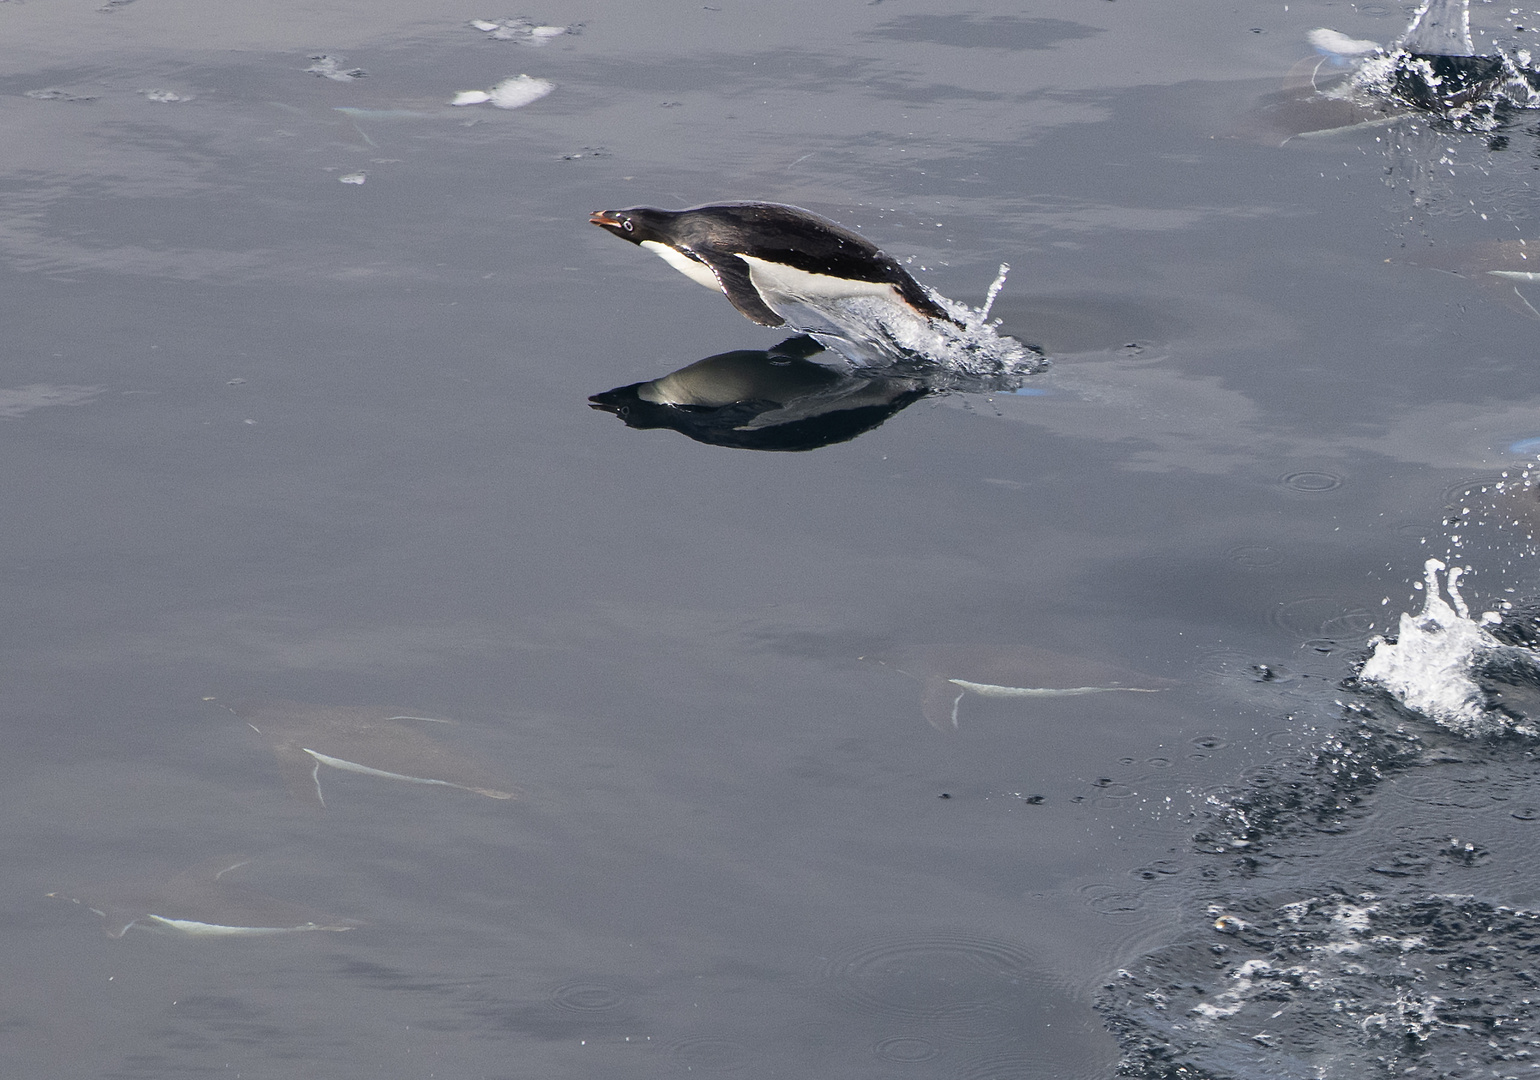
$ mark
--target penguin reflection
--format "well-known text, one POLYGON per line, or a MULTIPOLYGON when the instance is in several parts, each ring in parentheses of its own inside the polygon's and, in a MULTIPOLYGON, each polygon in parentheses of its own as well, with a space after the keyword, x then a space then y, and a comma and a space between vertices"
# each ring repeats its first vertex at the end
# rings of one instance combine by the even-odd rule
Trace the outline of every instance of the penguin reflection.
POLYGON ((855 438, 932 392, 922 379, 851 372, 814 363, 809 358, 824 350, 813 339, 800 335, 782 342, 772 350, 739 350, 711 356, 655 380, 625 386, 589 397, 591 408, 617 415, 632 429, 671 428, 699 442, 738 448, 773 451, 805 451, 855 438))

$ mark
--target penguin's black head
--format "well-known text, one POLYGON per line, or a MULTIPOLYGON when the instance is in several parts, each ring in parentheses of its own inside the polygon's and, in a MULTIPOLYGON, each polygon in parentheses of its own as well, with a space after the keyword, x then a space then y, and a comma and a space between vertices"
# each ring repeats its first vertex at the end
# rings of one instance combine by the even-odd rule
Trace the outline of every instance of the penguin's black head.
POLYGON ((670 223, 677 213, 644 207, 637 207, 627 209, 592 212, 590 222, 621 238, 638 244, 647 241, 669 244, 670 223))

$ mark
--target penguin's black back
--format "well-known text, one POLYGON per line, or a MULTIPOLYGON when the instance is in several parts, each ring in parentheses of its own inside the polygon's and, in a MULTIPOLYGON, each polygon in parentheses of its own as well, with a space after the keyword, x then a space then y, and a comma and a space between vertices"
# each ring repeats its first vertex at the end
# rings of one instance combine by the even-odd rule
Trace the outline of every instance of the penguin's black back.
POLYGON ((892 284, 909 303, 930 317, 953 321, 906 270, 863 236, 811 212, 794 206, 767 202, 731 202, 704 205, 674 212, 667 224, 667 241, 693 250, 740 254, 790 266, 806 272, 853 280, 892 284))
POLYGON ((894 274, 905 274, 900 266, 862 235, 803 209, 783 204, 760 202, 737 202, 706 205, 679 211, 673 223, 675 239, 691 247, 705 246, 719 250, 728 250, 790 265, 805 271, 866 281, 894 281, 894 274))

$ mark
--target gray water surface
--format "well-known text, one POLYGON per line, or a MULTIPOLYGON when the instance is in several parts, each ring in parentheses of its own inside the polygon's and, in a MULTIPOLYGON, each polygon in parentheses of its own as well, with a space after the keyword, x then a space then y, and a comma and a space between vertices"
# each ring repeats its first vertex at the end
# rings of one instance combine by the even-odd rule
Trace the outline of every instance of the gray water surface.
MULTIPOLYGON (((1135 1075, 1286 1075, 1263 1040, 1164 1033, 1143 992, 1109 1004, 1103 986, 1152 967, 1218 995, 1228 973, 1161 958, 1210 932, 1214 897, 1228 889, 1263 923, 1281 904, 1394 879, 1414 898, 1466 890, 1489 904, 1534 904, 1535 841, 1509 800, 1462 802, 1457 826, 1416 785, 1523 788, 1527 747, 1490 748, 1362 793, 1374 806, 1339 829, 1251 839, 1288 857, 1237 867, 1224 855, 1236 793, 1259 775, 1329 793, 1320 748, 1357 723, 1338 687, 1370 637, 1416 606, 1423 558, 1463 544, 1473 601, 1537 590, 1521 540, 1452 540, 1461 491, 1525 460, 1509 447, 1540 435, 1536 284, 1485 274, 1482 252, 1534 237, 1535 122, 1464 133, 1418 117, 1285 142, 1258 112, 1321 26, 1384 42, 1406 26, 1407 6, 1229 5, 593 2, 514 10, 470 5, 269 3, 216 12, 183 0, 64 4, 0 2, 0 266, 7 349, 0 390, 4 832, 0 1072, 26 1077, 1109 1077, 1121 1058, 1135 1075), (851 440, 797 454, 720 448, 590 411, 588 396, 784 338, 585 220, 594 208, 736 199, 790 201, 862 230, 940 293, 977 305, 1002 261, 1013 267, 994 314, 1055 361, 1017 393, 932 395, 851 440), (1042 689, 1044 654, 1067 687, 1114 669, 1160 692, 962 699, 955 728, 926 722, 925 683, 953 658, 1042 689), (92 904, 172 918, 193 894, 214 925, 228 887, 228 919, 261 922, 256 895, 320 929, 259 936, 104 934, 92 904), (447 102, 522 73, 555 89, 515 111, 447 102), (1476 838, 1487 859, 1429 861, 1388 879, 1386 851, 1476 838), (341 716, 371 723, 383 756, 316 746, 341 716), (571 30, 537 46, 469 25, 524 16, 571 30), (375 775, 318 763, 324 809, 292 777, 310 752, 375 768, 375 775)), ((1310 1075, 1366 1075, 1360 1035, 1314 1028, 1310 1075)), ((1540 17, 1477 9, 1477 43, 1524 44, 1540 17)), ((1384 729, 1419 721, 1362 697, 1384 729)))

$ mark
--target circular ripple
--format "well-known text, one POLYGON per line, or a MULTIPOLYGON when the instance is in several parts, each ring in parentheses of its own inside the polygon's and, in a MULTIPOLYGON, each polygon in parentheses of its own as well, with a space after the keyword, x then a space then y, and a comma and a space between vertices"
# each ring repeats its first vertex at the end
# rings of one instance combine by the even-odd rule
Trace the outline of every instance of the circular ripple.
POLYGON ((998 1012, 999 1003, 1019 996, 1025 987, 1041 987, 1045 981, 1025 949, 1015 943, 963 934, 919 938, 889 939, 863 945, 829 959, 817 975, 825 990, 843 1004, 860 1012, 915 1021, 969 1021, 998 1012))
POLYGON ((1002 1051, 979 1057, 964 1066, 957 1075, 963 1080, 1017 1080, 1021 1078, 1042 1075, 1044 1068, 1043 1054, 1039 1051, 1020 1049, 1002 1051))
POLYGON ((1344 479, 1336 474, 1316 471, 1303 471, 1285 475, 1281 479, 1282 483, 1296 491, 1314 493, 1332 490, 1340 487, 1344 479))
POLYGON ((1339 598, 1324 596, 1299 598, 1277 605, 1268 616, 1272 624, 1298 638, 1313 640, 1326 639, 1334 642, 1346 639, 1361 638, 1371 627, 1375 619, 1374 615, 1361 608, 1344 608, 1339 598))
POLYGON ((878 1057, 888 1061, 903 1063, 917 1063, 933 1059, 940 1055, 940 1050, 929 1040, 916 1036, 903 1036, 886 1039, 874 1046, 874 1052, 878 1057))
POLYGON ((1244 568, 1257 570, 1275 568, 1283 563, 1284 555, 1280 550, 1266 545, 1242 545, 1229 549, 1225 554, 1231 561, 1244 568))
POLYGON ((1463 809, 1480 809, 1489 807, 1506 800, 1501 794, 1495 794, 1484 779, 1464 783, 1431 777, 1408 784, 1403 790, 1406 797, 1414 801, 1433 806, 1463 809))
POLYGON ((624 999, 618 990, 602 984, 585 982, 573 982, 556 987, 549 994, 554 1004, 566 1010, 585 1012, 601 1011, 616 1008, 624 999))
POLYGON ((746 1046, 732 1040, 718 1037, 702 1036, 683 1039, 671 1044, 670 1052, 676 1064, 690 1071, 723 1072, 734 1072, 746 1068, 752 1060, 752 1054, 746 1046))
POLYGON ((1469 500, 1489 497, 1505 486, 1511 484, 1523 484, 1515 475, 1505 476, 1499 473, 1491 473, 1468 478, 1446 488, 1443 494, 1447 506, 1458 508, 1464 506, 1469 500))
POLYGON ((1140 895, 1121 891, 1117 886, 1105 883, 1095 883, 1079 887, 1077 891, 1085 900, 1087 905, 1104 916, 1123 917, 1134 915, 1143 909, 1146 903, 1140 895))

